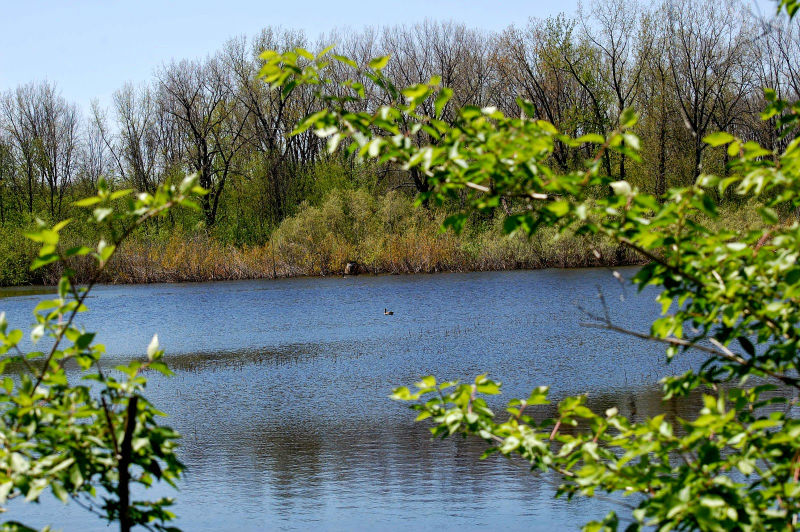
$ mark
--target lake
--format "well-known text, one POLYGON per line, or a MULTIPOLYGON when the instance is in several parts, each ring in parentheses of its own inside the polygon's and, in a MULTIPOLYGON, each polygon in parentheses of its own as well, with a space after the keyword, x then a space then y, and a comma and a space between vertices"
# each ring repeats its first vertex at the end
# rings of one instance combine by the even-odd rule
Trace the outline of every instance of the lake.
MULTIPOLYGON (((578 307, 601 314, 598 290, 603 292, 614 322, 644 332, 659 312, 652 291, 638 292, 617 282, 608 268, 401 276, 371 276, 183 284, 97 287, 87 303, 91 311, 79 321, 108 347, 108 365, 144 353, 153 333, 158 333, 175 378, 151 378, 147 397, 170 416, 167 422, 183 434, 180 456, 188 468, 174 507, 183 530, 351 529, 577 529, 588 520, 602 518, 614 504, 594 499, 554 500, 556 477, 530 473, 525 463, 496 456, 478 460, 486 445, 474 439, 431 440, 426 424, 413 422, 415 413, 387 398, 393 388, 432 373, 442 379, 471 379, 482 372, 504 383, 500 401, 525 396, 534 385, 551 385, 554 398, 587 392, 590 405, 601 410, 613 406, 636 419, 666 410, 670 417, 686 415, 700 403, 696 397, 663 404, 657 379, 698 365, 697 355, 680 355, 668 366, 660 346, 579 325, 589 319, 578 307)), ((79 508, 47 498, 41 505, 12 504, 6 516, 36 527, 52 524, 65 530, 109 530, 106 525, 79 508)), ((32 308, 43 296, 18 290, 0 301, 12 327, 29 329, 32 308)), ((634 269, 619 269, 627 277, 634 269)))

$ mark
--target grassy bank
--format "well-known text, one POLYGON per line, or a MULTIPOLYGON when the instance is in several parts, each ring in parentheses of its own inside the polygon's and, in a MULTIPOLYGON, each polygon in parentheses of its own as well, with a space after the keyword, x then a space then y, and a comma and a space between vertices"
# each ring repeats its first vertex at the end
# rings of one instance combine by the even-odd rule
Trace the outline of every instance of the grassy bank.
MULTIPOLYGON (((174 230, 139 234, 122 246, 102 281, 112 283, 142 283, 221 280, 305 276, 342 275, 348 262, 356 262, 364 273, 426 273, 452 271, 479 271, 632 264, 639 260, 632 252, 601 239, 542 231, 532 238, 502 235, 500 219, 472 220, 461 234, 439 231, 445 212, 415 208, 411 199, 395 191, 379 197, 358 189, 332 191, 318 205, 302 204, 295 215, 283 221, 266 243, 258 245, 234 245, 204 231, 174 230)), ((35 246, 25 241, 20 230, 4 233, 0 263, 0 285, 55 284, 60 273, 54 269, 30 272, 27 267, 35 252, 35 246)), ((82 278, 90 274, 89 261, 73 265, 82 278)), ((71 237, 80 241, 80 234, 71 237)))
POLYGON ((125 283, 196 281, 234 279, 342 275, 348 262, 356 262, 363 273, 427 273, 451 271, 478 271, 629 264, 637 260, 631 253, 606 243, 592 243, 587 238, 552 234, 532 239, 503 236, 496 224, 488 228, 461 235, 437 232, 442 220, 437 216, 429 219, 414 216, 403 229, 389 232, 375 231, 356 221, 351 223, 337 216, 342 211, 325 204, 322 208, 309 208, 283 223, 267 244, 256 246, 240 246, 226 245, 204 234, 176 234, 165 241, 133 241, 124 248, 109 269, 107 282, 125 283), (599 259, 593 252, 593 247, 600 251, 599 259))

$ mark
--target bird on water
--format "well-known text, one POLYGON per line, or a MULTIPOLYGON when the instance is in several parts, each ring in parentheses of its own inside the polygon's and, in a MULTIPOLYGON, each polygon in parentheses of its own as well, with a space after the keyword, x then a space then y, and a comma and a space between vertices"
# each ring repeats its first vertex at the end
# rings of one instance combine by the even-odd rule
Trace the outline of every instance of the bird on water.
POLYGON ((384 315, 392 315, 395 313, 392 311, 388 311, 385 307, 384 311, 384 315))

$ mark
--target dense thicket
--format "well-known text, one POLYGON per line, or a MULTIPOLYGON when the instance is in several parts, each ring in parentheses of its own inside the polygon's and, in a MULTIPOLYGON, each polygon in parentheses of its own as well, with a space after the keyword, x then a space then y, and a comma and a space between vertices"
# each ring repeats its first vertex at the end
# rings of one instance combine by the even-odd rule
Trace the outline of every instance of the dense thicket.
MULTIPOLYGON (((55 220, 70 215, 70 199, 87 194, 104 175, 116 186, 151 191, 166 180, 196 171, 201 185, 210 191, 197 218, 174 219, 159 223, 193 228, 199 221, 223 242, 258 244, 266 242, 273 230, 305 201, 317 205, 332 189, 365 188, 376 195, 392 190, 427 191, 425 175, 388 165, 366 166, 342 155, 330 156, 312 132, 288 137, 297 120, 314 110, 313 87, 295 86, 276 93, 257 79, 262 49, 314 48, 337 42, 336 52, 362 62, 386 54, 393 56, 384 73, 400 88, 440 75, 455 95, 444 111, 445 120, 461 105, 494 106, 511 115, 519 115, 518 98, 531 101, 533 113, 570 135, 608 132, 616 126, 621 110, 633 106, 642 116, 636 131, 642 139, 642 163, 634 163, 622 155, 603 154, 604 171, 660 195, 670 186, 692 183, 702 170, 725 173, 726 151, 709 149, 700 139, 714 130, 726 130, 770 148, 782 148, 789 139, 777 137, 773 123, 760 121, 759 112, 764 106, 762 87, 774 88, 779 97, 792 101, 800 98, 800 34, 797 21, 756 15, 740 0, 668 0, 652 5, 629 0, 597 0, 575 14, 534 19, 493 34, 454 23, 427 21, 416 25, 334 31, 312 42, 301 32, 269 27, 253 38, 238 37, 204 60, 166 62, 147 83, 121 86, 108 110, 96 104, 84 112, 62 97, 53 82, 30 83, 7 91, 0 98, 0 229, 25 225, 35 217, 55 220)), ((583 164, 586 149, 559 144, 552 155, 551 166, 563 171, 583 164)), ((393 99, 389 92, 371 92, 358 105, 377 106, 393 99)), ((339 65, 327 70, 332 83, 353 75, 339 65)))

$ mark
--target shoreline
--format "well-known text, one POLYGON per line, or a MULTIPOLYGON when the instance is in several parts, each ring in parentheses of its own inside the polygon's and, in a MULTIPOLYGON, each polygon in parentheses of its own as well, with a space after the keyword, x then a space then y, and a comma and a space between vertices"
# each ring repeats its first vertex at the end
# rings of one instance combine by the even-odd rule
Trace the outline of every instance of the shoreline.
MULTIPOLYGON (((260 276, 246 277, 223 277, 200 279, 181 279, 159 280, 159 279, 129 282, 114 280, 97 282, 97 286, 121 286, 191 284, 265 280, 274 281, 300 279, 314 279, 372 277, 391 276, 421 276, 447 274, 457 274, 557 270, 590 270, 604 268, 625 268, 643 265, 648 261, 613 262, 582 265, 566 265, 562 266, 546 265, 539 267, 531 267, 468 269, 444 269, 420 271, 370 271, 346 276, 343 271, 324 274, 311 274, 279 275, 275 277, 269 274, 260 276)), ((0 299, 19 296, 11 293, 19 291, 21 296, 51 294, 57 286, 57 282, 46 284, 27 284, 0 286, 0 299)))

